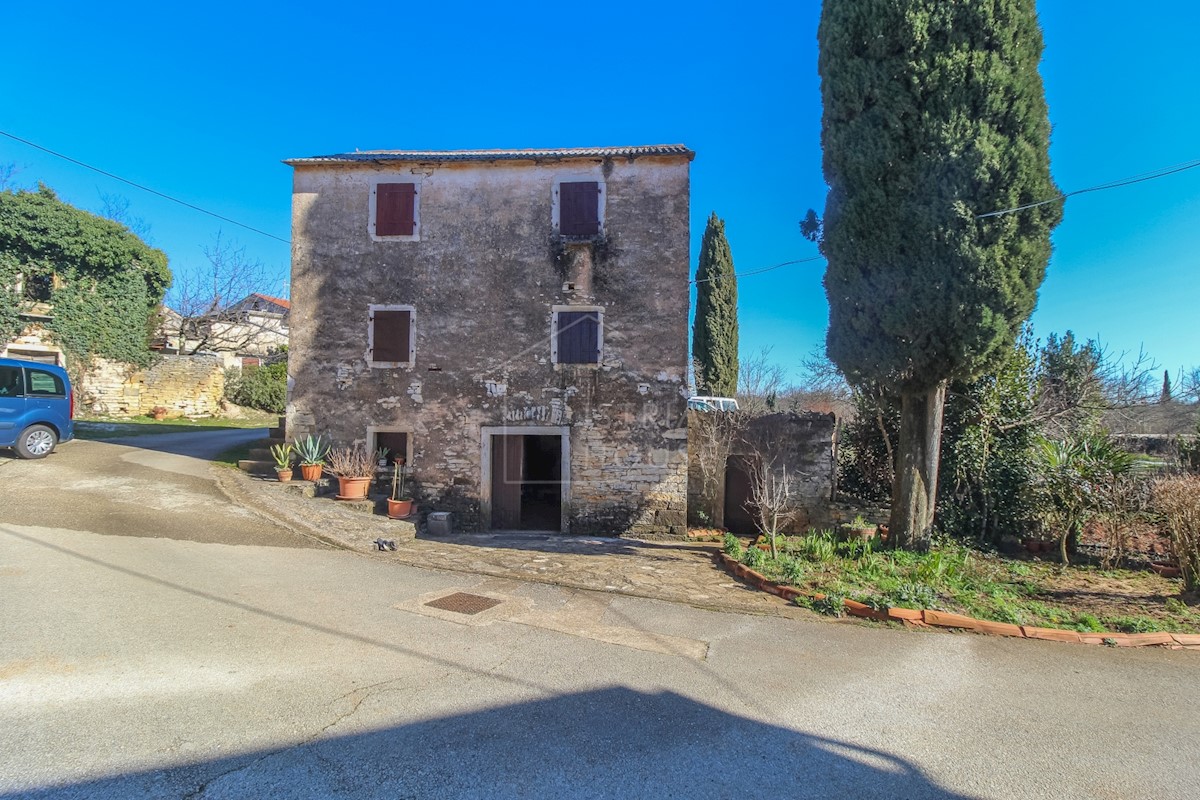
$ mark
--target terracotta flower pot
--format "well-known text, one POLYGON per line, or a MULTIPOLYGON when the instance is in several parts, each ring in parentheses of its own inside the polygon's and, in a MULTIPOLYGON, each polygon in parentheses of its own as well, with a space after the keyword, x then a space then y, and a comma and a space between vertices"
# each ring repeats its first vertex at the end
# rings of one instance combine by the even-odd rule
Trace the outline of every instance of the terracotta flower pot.
POLYGON ((339 486, 339 493, 336 499, 345 500, 354 500, 363 499, 367 497, 370 484, 372 479, 369 477, 346 477, 338 476, 339 486))
POLYGON ((1169 564, 1155 562, 1150 564, 1151 569, 1163 577, 1168 578, 1173 578, 1180 577, 1182 573, 1180 567, 1169 564))
POLYGON ((276 470, 277 477, 280 482, 290 482, 293 476, 293 469, 277 469, 276 470))
POLYGON ((302 479, 308 481, 318 481, 321 477, 323 469, 323 465, 319 464, 300 464, 300 470, 302 479))
POLYGON ((410 516, 413 512, 413 501, 409 499, 407 500, 394 500, 390 498, 387 500, 388 514, 389 518, 400 519, 410 516))

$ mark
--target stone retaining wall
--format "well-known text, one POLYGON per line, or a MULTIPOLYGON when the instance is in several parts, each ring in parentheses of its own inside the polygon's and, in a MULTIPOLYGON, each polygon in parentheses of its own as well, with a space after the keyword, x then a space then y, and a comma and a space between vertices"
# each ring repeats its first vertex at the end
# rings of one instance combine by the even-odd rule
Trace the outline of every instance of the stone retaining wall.
POLYGON ((150 367, 143 370, 132 365, 97 357, 90 368, 80 378, 75 386, 78 408, 85 413, 112 416, 136 416, 149 414, 154 407, 166 407, 169 416, 217 416, 221 411, 221 403, 224 393, 224 370, 220 358, 213 356, 186 356, 164 355, 150 367))

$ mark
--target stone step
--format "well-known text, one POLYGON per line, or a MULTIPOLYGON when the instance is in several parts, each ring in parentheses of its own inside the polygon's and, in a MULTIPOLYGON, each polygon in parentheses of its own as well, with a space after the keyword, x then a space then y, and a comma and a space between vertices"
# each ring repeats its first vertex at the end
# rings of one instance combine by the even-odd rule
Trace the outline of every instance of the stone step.
POLYGON ((250 458, 238 460, 238 469, 254 475, 265 476, 273 476, 275 473, 274 460, 262 460, 250 458))
POLYGON ((271 460, 273 464, 273 457, 269 446, 251 448, 247 453, 247 458, 253 460, 271 460))

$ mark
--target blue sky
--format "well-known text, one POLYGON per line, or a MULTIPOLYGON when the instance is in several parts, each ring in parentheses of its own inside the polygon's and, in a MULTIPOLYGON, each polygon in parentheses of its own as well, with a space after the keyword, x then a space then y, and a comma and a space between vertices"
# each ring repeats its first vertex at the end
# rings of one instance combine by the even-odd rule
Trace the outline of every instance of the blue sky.
MULTIPOLYGON (((15 3, 6 9, 5 68, 0 75, 0 129, 287 239, 291 172, 279 159, 364 148, 544 147, 683 142, 698 152, 692 171, 693 268, 705 219, 713 209, 725 219, 737 269, 744 272, 815 254, 796 226, 808 207, 823 207, 816 33, 818 2, 775 3, 433 4, 74 3, 15 3)), ((1038 4, 1047 43, 1043 71, 1054 131, 1051 156, 1056 181, 1068 191, 1200 158, 1194 31, 1200 28, 1200 6, 1180 0, 1141 4, 1044 0, 1038 4)), ((1166 369, 1200 365, 1194 313, 1200 306, 1200 174, 1199 169, 1148 183, 1069 199, 1033 324, 1040 335, 1072 329, 1079 336, 1100 338, 1113 354, 1144 350, 1166 369)), ((289 256, 286 244, 230 226, 0 137, 0 164, 16 163, 19 185, 45 181, 71 203, 98 210, 103 194, 124 195, 178 271, 203 265, 202 249, 221 230, 274 270, 284 288, 289 256)), ((746 277, 739 286, 743 354, 773 345, 772 357, 792 371, 823 340, 827 317, 820 261, 746 277)))

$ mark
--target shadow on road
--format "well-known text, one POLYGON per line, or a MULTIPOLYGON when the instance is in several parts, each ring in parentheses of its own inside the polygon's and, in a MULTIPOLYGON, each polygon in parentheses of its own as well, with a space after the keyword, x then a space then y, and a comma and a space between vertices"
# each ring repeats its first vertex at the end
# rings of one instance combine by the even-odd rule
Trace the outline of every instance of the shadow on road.
MULTIPOLYGON (((350 735, 311 738, 275 748, 60 785, 34 786, 0 793, 0 798, 255 797, 351 797, 558 798, 583 796, 721 798, 764 793, 780 797, 932 798, 942 800, 966 797, 940 788, 913 763, 888 753, 739 716, 671 692, 645 693, 620 686, 542 699, 350 735)), ((516 676, 469 667, 429 642, 430 650, 339 629, 171 581, 5 528, 4 534, 163 587, 325 635, 426 660, 462 674, 465 685, 483 679, 546 695, 536 675, 516 676)), ((390 691, 413 691, 403 679, 354 691, 336 701, 327 730, 350 720, 365 703, 390 703, 390 691)), ((752 691, 719 679, 748 708, 758 705, 752 691)))
POLYGON ((208 460, 234 447, 269 438, 269 428, 230 428, 208 429, 199 428, 191 431, 159 434, 148 434, 90 441, 102 445, 116 445, 208 460))
POLYGON ((611 537, 601 537, 554 533, 547 534, 511 532, 489 533, 457 533, 449 537, 438 537, 422 533, 417 536, 423 540, 450 544, 549 553, 567 553, 589 555, 638 555, 653 559, 656 552, 693 552, 709 559, 720 546, 716 544, 692 544, 659 542, 611 537))
MULTIPOLYGON (((85 797, 184 796, 191 798, 284 796, 296 798, 354 797, 563 798, 573 797, 718 798, 765 795, 783 798, 965 798, 938 786, 912 763, 887 753, 828 738, 798 732, 734 715, 672 692, 644 693, 620 686, 515 704, 356 734, 300 742, 285 747, 21 793, 24 798, 85 797)), ((339 720, 346 720, 365 703, 389 703, 387 687, 346 696, 339 720)))

